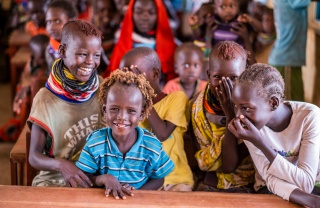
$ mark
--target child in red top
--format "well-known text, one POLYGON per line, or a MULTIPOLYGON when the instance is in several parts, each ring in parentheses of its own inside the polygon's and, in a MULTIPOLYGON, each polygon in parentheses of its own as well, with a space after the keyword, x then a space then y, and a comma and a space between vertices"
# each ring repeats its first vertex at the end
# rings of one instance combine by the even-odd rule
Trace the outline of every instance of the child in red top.
POLYGON ((115 47, 110 60, 110 64, 103 76, 107 78, 111 71, 116 70, 119 66, 120 60, 125 53, 131 49, 140 46, 146 46, 155 49, 160 59, 162 72, 163 75, 162 80, 169 80, 176 77, 173 66, 173 56, 176 45, 174 42, 174 37, 169 25, 169 22, 166 10, 161 0, 131 0, 129 4, 128 9, 123 21, 118 42, 115 47))
POLYGON ((31 35, 29 36, 34 36, 38 34, 43 34, 47 35, 47 32, 45 26, 45 14, 43 9, 44 3, 44 1, 42 0, 29 0, 27 4, 27 11, 30 17, 30 20, 26 23, 25 28, 25 30, 31 35))

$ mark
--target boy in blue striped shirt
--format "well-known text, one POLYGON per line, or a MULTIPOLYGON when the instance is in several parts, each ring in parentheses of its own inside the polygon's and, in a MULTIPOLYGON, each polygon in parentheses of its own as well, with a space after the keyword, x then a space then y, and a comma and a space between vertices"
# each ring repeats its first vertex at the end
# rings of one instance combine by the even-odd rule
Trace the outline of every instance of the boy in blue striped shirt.
POLYGON ((142 189, 155 190, 160 188, 164 181, 164 177, 170 173, 175 166, 163 149, 160 141, 152 134, 146 130, 138 127, 138 123, 146 117, 150 113, 152 106, 152 99, 155 95, 153 90, 143 75, 137 75, 125 69, 114 71, 110 77, 105 79, 100 87, 99 101, 103 108, 108 127, 94 131, 88 136, 87 141, 76 164, 76 166, 87 174, 95 186, 105 186, 105 193, 107 197, 111 192, 116 199, 120 198, 125 199, 125 193, 133 197, 131 189, 142 189))

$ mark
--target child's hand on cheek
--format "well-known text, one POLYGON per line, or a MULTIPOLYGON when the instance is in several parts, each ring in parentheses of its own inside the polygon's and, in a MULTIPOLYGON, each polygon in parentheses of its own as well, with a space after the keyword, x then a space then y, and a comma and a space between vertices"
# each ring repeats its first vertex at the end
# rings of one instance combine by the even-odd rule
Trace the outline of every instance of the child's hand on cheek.
POLYGON ((260 137, 260 133, 258 129, 245 117, 242 115, 239 116, 241 117, 234 118, 230 123, 229 121, 228 128, 237 138, 241 139, 246 140, 254 144, 257 144, 257 142, 261 141, 260 137))
POLYGON ((123 199, 126 199, 125 193, 131 196, 133 196, 133 193, 131 193, 131 190, 133 190, 133 187, 132 187, 127 184, 120 184, 120 182, 113 176, 109 174, 105 174, 97 177, 97 185, 102 186, 100 185, 104 185, 106 190, 105 189, 105 194, 107 198, 112 191, 112 193, 115 199, 119 199, 119 197, 123 199))
POLYGON ((219 87, 220 88, 216 87, 216 92, 217 98, 223 111, 226 116, 227 121, 230 121, 233 117, 234 119, 234 112, 233 105, 231 97, 231 93, 233 88, 233 85, 230 79, 228 78, 222 77, 220 82, 219 80, 219 87))

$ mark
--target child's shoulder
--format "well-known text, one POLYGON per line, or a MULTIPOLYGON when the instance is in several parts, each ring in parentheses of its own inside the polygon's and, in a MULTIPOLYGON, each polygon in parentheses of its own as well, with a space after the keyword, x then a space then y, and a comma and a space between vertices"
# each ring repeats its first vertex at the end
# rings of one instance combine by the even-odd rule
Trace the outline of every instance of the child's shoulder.
POLYGON ((141 142, 144 147, 149 148, 150 148, 156 152, 160 152, 162 148, 162 144, 155 135, 146 129, 142 128, 138 126, 137 127, 138 131, 142 133, 142 142, 141 142))
POLYGON ((100 129, 94 130, 88 135, 88 136, 86 140, 87 144, 91 145, 95 143, 100 143, 105 141, 106 139, 106 137, 108 129, 109 128, 105 127, 100 129))
POLYGON ((176 92, 169 93, 166 97, 169 99, 182 99, 183 102, 185 100, 188 101, 188 99, 186 95, 183 91, 174 91, 176 92))

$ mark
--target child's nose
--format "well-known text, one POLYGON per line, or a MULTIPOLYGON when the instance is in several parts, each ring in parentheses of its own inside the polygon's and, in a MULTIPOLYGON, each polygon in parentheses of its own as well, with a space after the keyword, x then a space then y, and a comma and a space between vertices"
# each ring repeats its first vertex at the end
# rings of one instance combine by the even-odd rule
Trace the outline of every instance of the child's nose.
POLYGON ((117 119, 124 120, 126 119, 127 115, 125 111, 122 111, 120 110, 117 116, 117 119))
POLYGON ((90 64, 93 63, 93 55, 87 55, 86 60, 86 62, 90 64))

